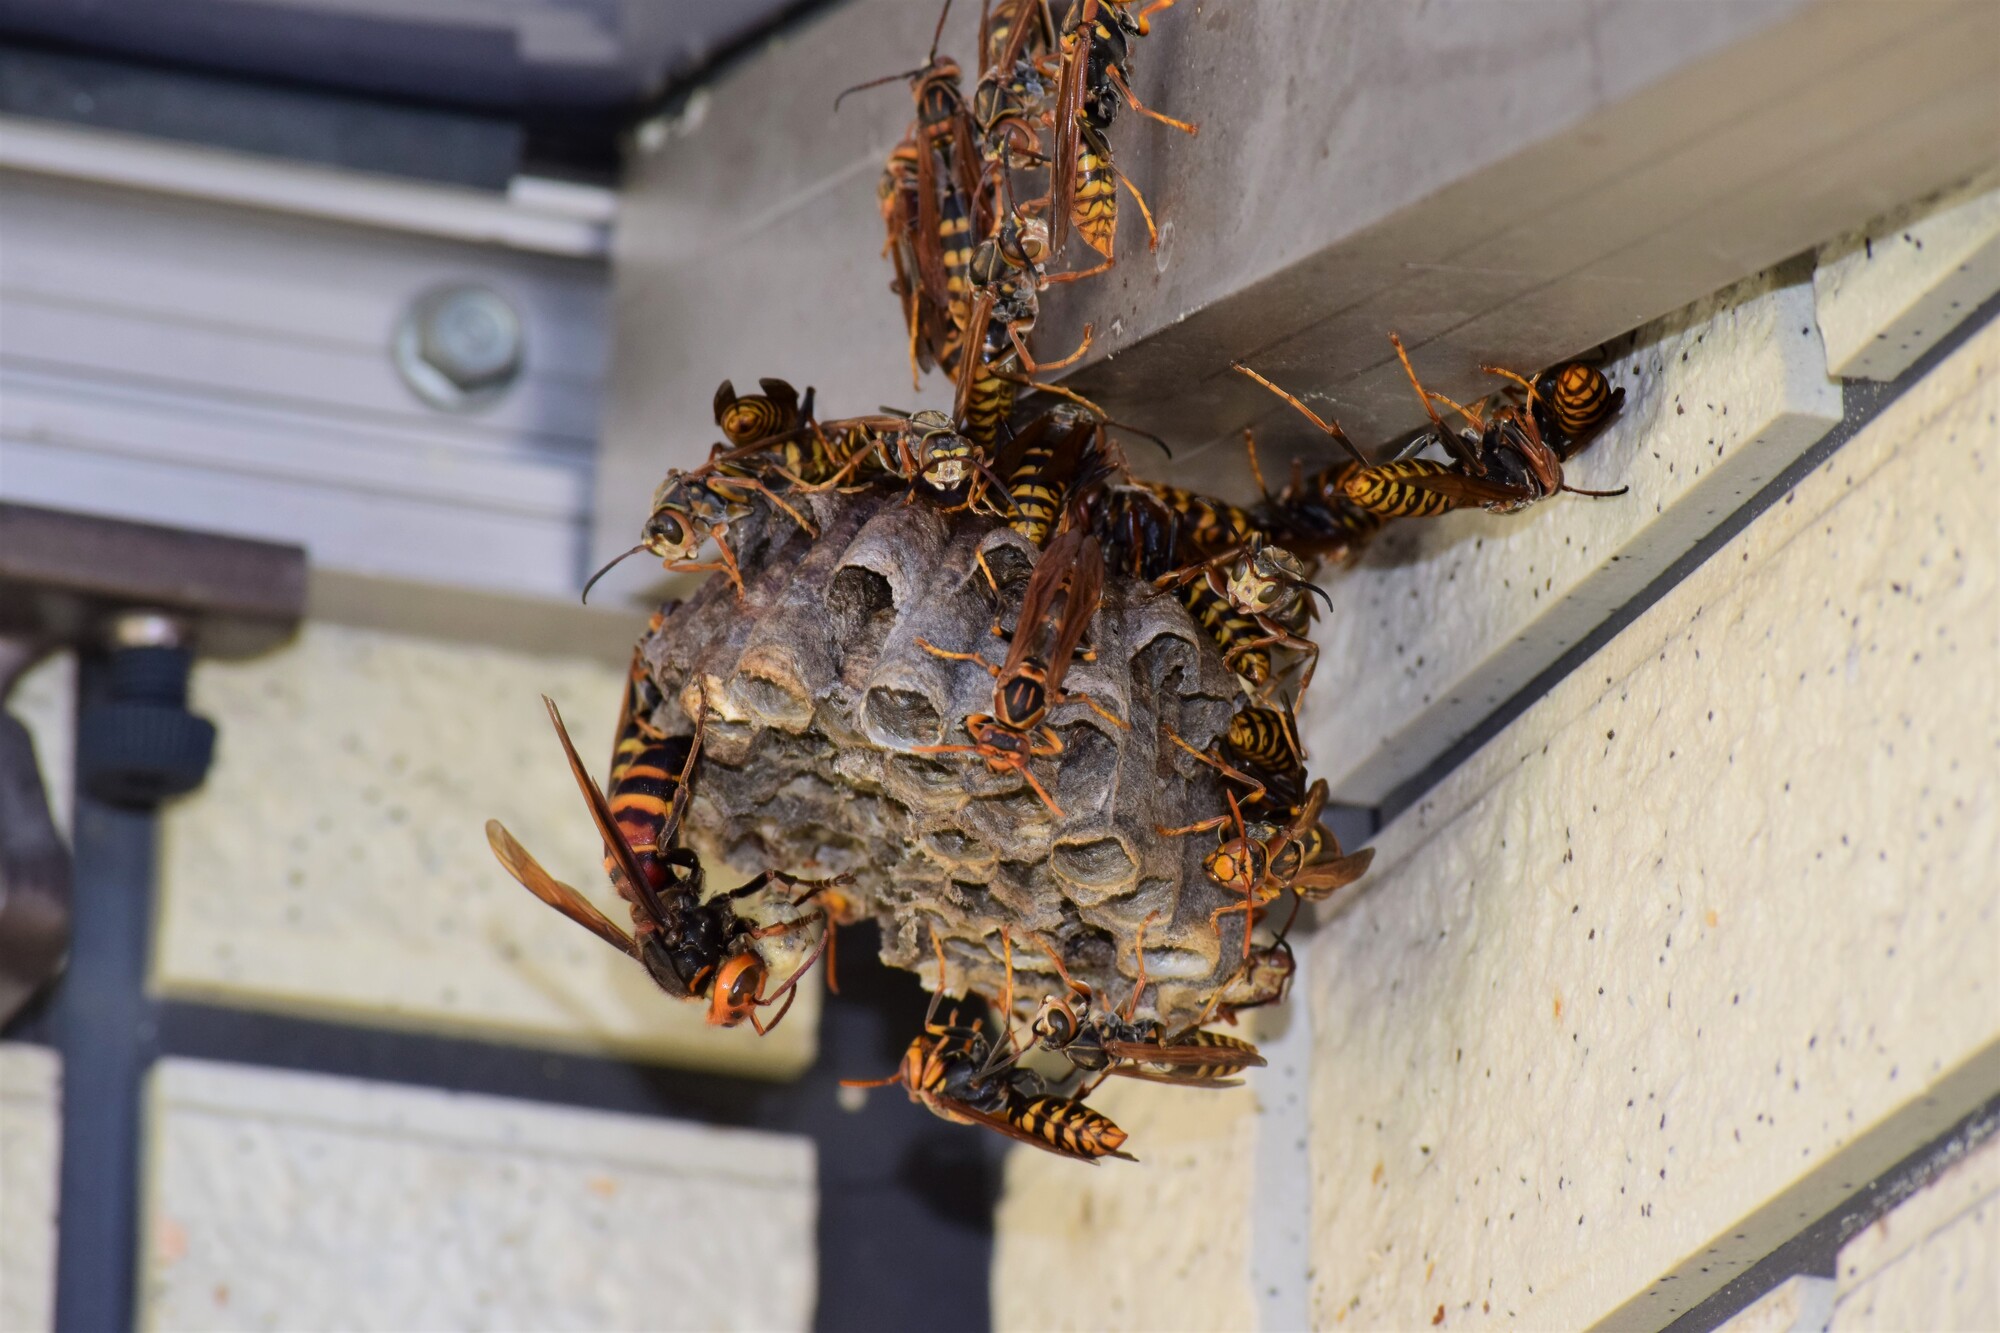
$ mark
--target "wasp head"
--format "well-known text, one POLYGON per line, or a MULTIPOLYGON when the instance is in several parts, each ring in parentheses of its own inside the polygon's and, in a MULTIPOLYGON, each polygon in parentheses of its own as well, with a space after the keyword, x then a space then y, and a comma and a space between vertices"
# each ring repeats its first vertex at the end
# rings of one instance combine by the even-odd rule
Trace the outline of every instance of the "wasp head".
POLYGON ((1044 999, 1031 1024, 1031 1032, 1047 1050, 1059 1051, 1074 1041, 1080 1031, 1081 1023, 1078 1015, 1067 1001, 1051 996, 1044 999))
POLYGON ((753 950, 731 955, 714 974, 707 1021, 711 1026, 734 1027, 749 1018, 760 999, 768 973, 763 961, 753 950))

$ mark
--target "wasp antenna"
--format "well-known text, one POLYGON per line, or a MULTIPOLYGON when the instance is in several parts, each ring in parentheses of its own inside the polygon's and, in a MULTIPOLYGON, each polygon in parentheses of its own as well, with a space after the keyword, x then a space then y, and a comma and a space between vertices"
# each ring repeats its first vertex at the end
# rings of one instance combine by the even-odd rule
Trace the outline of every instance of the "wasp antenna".
POLYGON ((614 557, 592 575, 583 588, 580 600, 587 604, 588 594, 597 581, 625 559, 646 549, 643 542, 614 557))
POLYGON ((939 45, 944 27, 952 6, 953 0, 944 0, 940 15, 935 26, 925 68, 928 69, 935 65, 939 45))
POLYGON ((1320 598, 1329 611, 1333 610, 1330 595, 1316 583, 1309 580, 1286 580, 1293 586, 1320 598))
POLYGON ((907 80, 923 73, 929 68, 928 64, 921 67, 884 76, 849 87, 836 96, 834 107, 836 112, 845 97, 853 93, 869 89, 900 80, 907 80))

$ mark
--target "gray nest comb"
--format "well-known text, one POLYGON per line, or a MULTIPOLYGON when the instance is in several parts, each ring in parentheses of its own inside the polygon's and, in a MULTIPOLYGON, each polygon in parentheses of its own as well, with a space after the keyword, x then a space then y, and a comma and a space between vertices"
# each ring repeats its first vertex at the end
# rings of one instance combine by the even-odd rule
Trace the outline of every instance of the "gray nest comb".
POLYGON ((1129 995, 1143 920, 1148 975, 1158 985, 1143 1008, 1171 1026, 1194 1020, 1242 963, 1243 913, 1222 917, 1219 937, 1210 913, 1231 900, 1200 867, 1217 835, 1159 836, 1155 826, 1183 827, 1225 808, 1218 775, 1171 744, 1165 727, 1204 748, 1237 708, 1236 682, 1176 600, 1113 573, 1088 640, 1096 660, 1072 666, 1065 683, 1132 724, 1120 731, 1079 702, 1056 707, 1049 719, 1067 748, 1061 757, 1030 761, 1066 816, 1058 821, 1016 773, 994 773, 977 755, 914 755, 913 746, 968 743, 963 718, 993 711, 993 677, 975 663, 938 659, 915 639, 1001 661, 1008 645, 991 631, 997 618, 1009 628, 1037 551, 1000 524, 889 495, 808 496, 817 540, 782 515, 762 515, 731 533, 748 593, 740 600, 727 577, 713 576, 690 601, 673 609, 642 650, 666 701, 658 724, 685 734, 706 690, 708 717, 686 837, 699 854, 748 875, 769 867, 806 875, 852 872, 849 896, 882 925, 883 959, 936 985, 931 932, 945 945, 947 993, 999 996, 1005 980, 1001 929, 1011 926, 1019 1007, 1060 986, 1030 931, 1056 947, 1072 975, 1115 1004, 1129 995), (982 552, 1002 591, 996 598, 974 558, 982 552))

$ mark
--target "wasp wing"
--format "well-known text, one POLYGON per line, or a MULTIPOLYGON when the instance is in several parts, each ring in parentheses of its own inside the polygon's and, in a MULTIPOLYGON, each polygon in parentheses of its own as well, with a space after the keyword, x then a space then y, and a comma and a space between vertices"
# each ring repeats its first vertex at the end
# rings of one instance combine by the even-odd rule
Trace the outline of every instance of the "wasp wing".
POLYGON ((538 899, 628 955, 638 956, 638 946, 630 935, 596 908, 575 888, 553 878, 512 836, 498 820, 489 820, 485 827, 489 845, 503 868, 538 899))
POLYGON ((1357 880, 1366 872, 1374 857, 1374 848, 1364 848, 1359 851, 1329 860, 1321 860, 1303 869, 1294 877, 1291 887, 1301 898, 1312 899, 1323 898, 1357 880))
POLYGON ((1097 10, 1097 0, 1084 0, 1074 30, 1064 36, 1061 68, 1052 114, 1055 141, 1052 150, 1049 258, 1059 257, 1067 237, 1077 182, 1077 163, 1080 150, 1085 83, 1092 30, 1097 10))
POLYGON ((1105 580, 1105 566, 1098 538, 1071 530, 1051 543, 1050 551, 1067 536, 1080 535, 1075 554, 1069 561, 1068 589, 1048 665, 1046 688, 1052 698, 1059 694, 1061 683, 1099 607, 1105 580))
POLYGON ((1452 473, 1398 478, 1398 484, 1414 489, 1438 494, 1466 506, 1494 504, 1515 504, 1535 497, 1521 488, 1452 473))
MULTIPOLYGON (((605 846, 649 917, 664 931, 672 931, 675 921, 654 887, 644 873, 633 850, 618 827, 602 792, 585 769, 553 700, 544 695, 544 700, 576 781, 586 800, 605 846)), ((660 842, 663 846, 672 840, 678 820, 681 792, 676 792, 676 809, 661 832, 660 842)), ((699 749, 699 733, 689 759, 691 766, 694 752, 699 749)))

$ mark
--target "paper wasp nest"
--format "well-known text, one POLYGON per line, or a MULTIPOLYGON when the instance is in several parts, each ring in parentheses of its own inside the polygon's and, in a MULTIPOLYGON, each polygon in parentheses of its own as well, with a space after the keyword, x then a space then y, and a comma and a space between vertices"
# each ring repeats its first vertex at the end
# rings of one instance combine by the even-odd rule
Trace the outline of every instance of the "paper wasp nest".
POLYGON ((731 532, 748 593, 741 601, 726 575, 713 576, 691 601, 672 609, 642 649, 666 700, 659 725, 685 734, 706 690, 708 718, 686 835, 697 852, 747 875, 769 867, 815 876, 852 871, 848 896, 882 924, 884 960, 934 981, 931 930, 945 943, 948 992, 1003 990, 1002 926, 1012 926, 1018 998, 1023 1007, 1060 984, 1029 931, 1055 945, 1072 974, 1115 1003, 1129 995, 1140 923, 1155 913, 1145 936, 1148 975, 1159 985, 1146 1007, 1170 1025, 1192 1020, 1241 964, 1243 913, 1223 916, 1219 938, 1210 913, 1231 900, 1201 869, 1216 834, 1162 837, 1155 826, 1182 827, 1226 808, 1218 776, 1171 744, 1165 727, 1204 748, 1237 707, 1235 682, 1176 600, 1112 573, 1088 641, 1095 660, 1075 663, 1064 683, 1132 724, 1121 731, 1078 702, 1051 710, 1066 753, 1030 762, 1065 814, 1058 821, 1016 773, 991 771, 977 755, 914 755, 914 746, 968 744, 963 718, 993 711, 993 677, 977 663, 939 659, 915 640, 1000 661, 1009 645, 991 630, 997 619, 1009 629, 1036 551, 1001 524, 884 495, 804 497, 821 534, 815 540, 780 513, 731 532), (974 557, 981 552, 1001 588, 996 597, 974 557))

